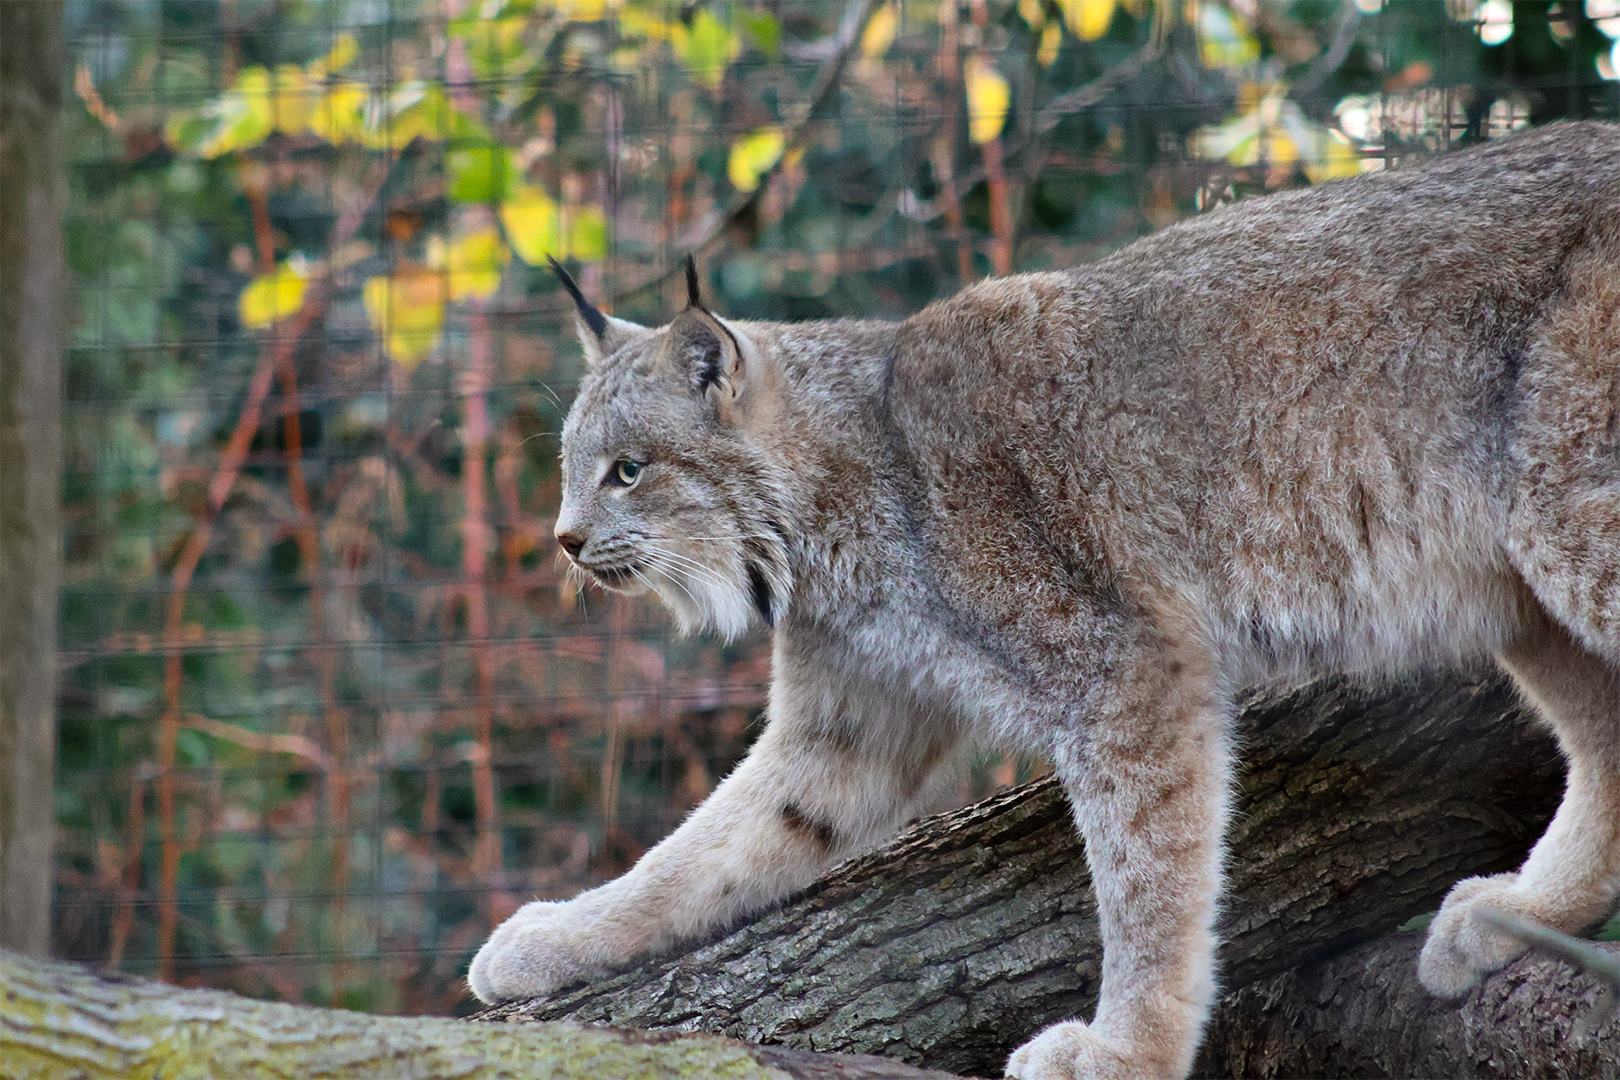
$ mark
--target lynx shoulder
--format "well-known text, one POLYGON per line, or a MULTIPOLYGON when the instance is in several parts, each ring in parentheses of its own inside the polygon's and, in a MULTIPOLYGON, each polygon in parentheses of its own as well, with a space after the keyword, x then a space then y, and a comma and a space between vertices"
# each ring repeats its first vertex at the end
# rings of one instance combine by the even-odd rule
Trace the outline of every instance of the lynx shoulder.
POLYGON ((1478 915, 1489 906, 1572 931, 1606 913, 1620 886, 1620 127, 1564 123, 1409 169, 1240 203, 1143 239, 1091 267, 983 282, 900 323, 842 322, 789 325, 726 321, 704 308, 692 273, 688 309, 651 330, 602 315, 568 281, 590 370, 564 430, 564 495, 556 536, 579 573, 611 590, 657 593, 684 627, 733 635, 762 620, 775 633, 769 726, 746 760, 683 825, 622 878, 563 903, 530 903, 492 934, 468 976, 484 1001, 529 997, 696 936, 766 905, 883 837, 931 801, 964 746, 986 739, 1047 754, 1072 800, 1091 864, 1107 949, 1096 1018, 1049 1027, 1012 1056, 1008 1075, 1030 1078, 1184 1076, 1214 993, 1211 924, 1220 889, 1234 694, 1261 679, 1334 671, 1383 671, 1494 656, 1558 733, 1572 769, 1560 814, 1519 872, 1458 883, 1431 927, 1419 974, 1437 994, 1459 994, 1519 950, 1478 915))

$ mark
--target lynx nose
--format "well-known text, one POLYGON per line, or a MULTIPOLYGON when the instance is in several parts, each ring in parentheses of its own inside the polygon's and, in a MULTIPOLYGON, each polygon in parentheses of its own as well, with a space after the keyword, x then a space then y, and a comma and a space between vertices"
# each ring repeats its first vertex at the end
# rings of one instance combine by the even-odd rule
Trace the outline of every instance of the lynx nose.
POLYGON ((570 531, 556 531, 555 536, 559 544, 570 558, 576 558, 586 543, 586 538, 578 533, 570 531))

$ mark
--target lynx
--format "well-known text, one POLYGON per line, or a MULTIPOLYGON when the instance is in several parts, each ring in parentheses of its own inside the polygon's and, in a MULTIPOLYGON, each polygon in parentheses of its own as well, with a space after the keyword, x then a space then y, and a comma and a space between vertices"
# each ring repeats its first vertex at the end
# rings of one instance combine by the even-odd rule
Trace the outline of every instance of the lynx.
POLYGON ((568 278, 589 369, 562 434, 564 495, 555 535, 575 567, 607 589, 658 595, 683 627, 736 635, 761 621, 774 631, 768 726, 744 761, 685 822, 622 877, 564 903, 531 902, 498 928, 471 964, 470 988, 484 1002, 528 998, 709 932, 781 898, 930 806, 966 744, 982 740, 1045 754, 1068 791, 1095 881, 1106 959, 1095 1018, 1052 1025, 1012 1055, 1006 1073, 1020 1078, 1181 1077, 1189 1070, 1214 993, 1213 938, 1232 776, 1234 695, 1263 681, 1335 672, 1379 674, 1494 656, 1561 741, 1570 769, 1562 808, 1520 871, 1459 882, 1430 926, 1418 975, 1435 994, 1459 995, 1523 948, 1479 915, 1490 907, 1574 932, 1607 915, 1620 890, 1620 127, 1562 123, 1406 169, 1240 202, 1153 234, 1088 267, 984 281, 897 324, 854 320, 790 325, 723 320, 702 305, 689 267, 690 306, 656 330, 602 315, 568 278))

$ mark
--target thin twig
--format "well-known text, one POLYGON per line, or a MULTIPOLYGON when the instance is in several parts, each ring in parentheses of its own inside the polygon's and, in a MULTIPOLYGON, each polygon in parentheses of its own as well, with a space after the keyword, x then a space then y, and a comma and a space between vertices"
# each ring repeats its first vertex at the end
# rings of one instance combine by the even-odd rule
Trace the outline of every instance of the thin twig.
POLYGON ((1601 1028, 1620 1003, 1620 958, 1590 942, 1573 937, 1492 908, 1482 908, 1479 913, 1484 920, 1524 942, 1565 960, 1604 981, 1604 988, 1596 1003, 1576 1024, 1570 1036, 1578 1043, 1584 1041, 1601 1028))

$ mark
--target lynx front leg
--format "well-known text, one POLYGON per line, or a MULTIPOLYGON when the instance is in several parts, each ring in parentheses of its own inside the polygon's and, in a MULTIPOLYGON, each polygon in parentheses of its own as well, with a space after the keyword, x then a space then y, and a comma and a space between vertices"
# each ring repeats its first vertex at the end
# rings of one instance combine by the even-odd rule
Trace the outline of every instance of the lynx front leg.
POLYGON ((1104 950, 1102 988, 1093 1022, 1067 1022, 1047 1029, 1011 1056, 1006 1075, 1026 1080, 1158 1080, 1183 1077, 1190 1068, 1214 993, 1212 928, 1221 881, 1222 836, 1228 812, 1230 707, 1207 685, 1207 666, 1160 654, 1144 659, 1139 679, 1126 687, 1106 716, 1093 717, 1054 755, 1073 804, 1097 896, 1104 950))
POLYGON ((780 650, 770 726, 744 761, 685 822, 622 877, 565 902, 530 902, 499 927, 474 958, 468 977, 473 994, 486 1003, 538 997, 562 985, 705 934, 808 884, 829 866, 884 839, 932 797, 931 786, 957 742, 955 731, 941 722, 922 720, 873 699, 798 682, 783 688, 780 650))
POLYGON ((1554 819, 1519 872, 1463 880, 1454 887, 1430 927, 1419 965, 1420 979, 1434 994, 1457 997, 1525 949, 1523 942, 1491 926, 1478 916, 1482 907, 1500 910, 1572 934, 1606 916, 1620 890, 1620 677, 1611 665, 1583 649, 1564 629, 1546 621, 1502 653, 1500 659, 1531 703, 1556 731, 1569 763, 1565 797, 1554 819))

